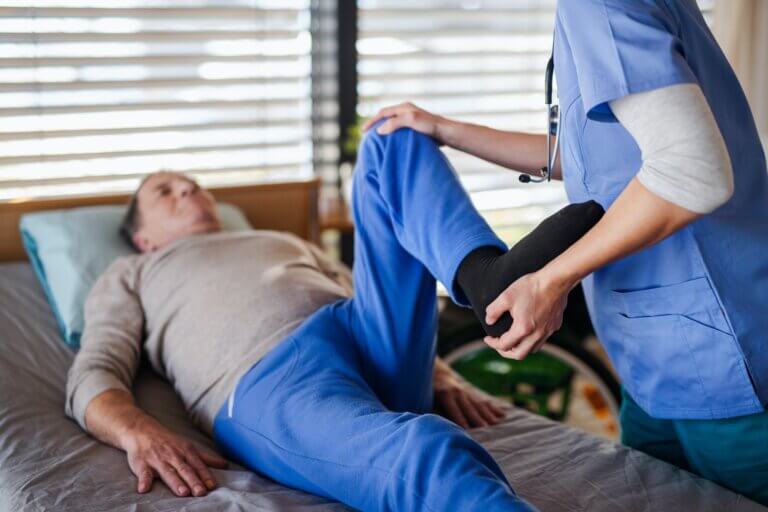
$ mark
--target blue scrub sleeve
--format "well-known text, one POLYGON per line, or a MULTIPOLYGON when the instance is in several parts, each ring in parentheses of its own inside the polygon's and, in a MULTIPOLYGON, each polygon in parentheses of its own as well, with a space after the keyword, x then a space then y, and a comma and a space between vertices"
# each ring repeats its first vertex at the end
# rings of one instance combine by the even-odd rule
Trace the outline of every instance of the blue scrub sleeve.
POLYGON ((698 83, 683 54, 682 42, 676 35, 676 21, 663 0, 559 0, 557 15, 562 26, 574 59, 579 87, 587 116, 594 121, 616 121, 607 102, 629 95, 681 83, 698 83))

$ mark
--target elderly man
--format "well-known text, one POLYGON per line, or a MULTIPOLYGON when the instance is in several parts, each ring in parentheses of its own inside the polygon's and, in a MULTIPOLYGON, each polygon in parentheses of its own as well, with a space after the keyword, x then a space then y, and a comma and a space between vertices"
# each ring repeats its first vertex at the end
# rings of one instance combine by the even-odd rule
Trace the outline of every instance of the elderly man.
POLYGON ((211 194, 183 175, 163 172, 149 176, 134 195, 123 230, 141 254, 118 259, 95 284, 86 304, 86 324, 81 347, 69 374, 66 412, 97 438, 125 451, 141 492, 147 492, 158 476, 179 496, 202 495, 217 485, 208 467, 224 467, 225 461, 168 431, 135 405, 129 390, 143 351, 154 368, 172 383, 192 417, 229 457, 279 482, 365 510, 530 510, 530 506, 514 494, 500 468, 486 451, 454 423, 431 413, 434 397, 449 418, 466 427, 495 424, 504 412, 466 387, 442 362, 435 363, 436 277, 446 285, 455 300, 481 311, 508 283, 563 250, 597 221, 599 207, 552 216, 524 242, 509 252, 475 210, 434 140, 409 129, 385 137, 371 132, 363 142, 354 179, 353 210, 357 232, 353 287, 348 271, 308 243, 288 234, 265 231, 222 233, 211 194), (558 241, 543 249, 529 242, 553 236, 558 241), (474 283, 495 281, 493 289, 474 283))

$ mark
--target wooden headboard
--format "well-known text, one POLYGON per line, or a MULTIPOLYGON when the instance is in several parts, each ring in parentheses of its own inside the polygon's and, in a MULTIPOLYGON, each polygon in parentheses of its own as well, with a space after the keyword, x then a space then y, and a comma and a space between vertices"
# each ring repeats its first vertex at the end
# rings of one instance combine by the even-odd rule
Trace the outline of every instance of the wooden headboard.
MULTIPOLYGON (((242 210, 254 228, 290 231, 305 239, 316 242, 318 238, 318 205, 319 179, 313 178, 308 180, 215 188, 209 189, 218 201, 233 204, 242 210)), ((113 204, 127 204, 130 196, 126 194, 115 195, 15 200, 0 203, 0 262, 26 260, 18 226, 21 215, 28 212, 113 204)))

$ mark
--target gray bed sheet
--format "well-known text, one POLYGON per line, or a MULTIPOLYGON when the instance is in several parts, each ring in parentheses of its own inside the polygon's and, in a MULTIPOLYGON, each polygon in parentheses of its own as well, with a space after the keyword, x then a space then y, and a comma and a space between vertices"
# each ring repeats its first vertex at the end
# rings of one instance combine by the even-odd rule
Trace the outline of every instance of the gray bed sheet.
MULTIPOLYGON (((281 486, 233 464, 228 470, 215 470, 221 488, 202 498, 176 498, 158 481, 147 495, 135 494, 135 483, 122 452, 93 440, 63 414, 66 373, 74 354, 59 340, 53 315, 28 263, 0 265, 0 511, 38 510, 75 511, 172 511, 279 510, 312 511, 348 510, 345 506, 281 486)), ((755 511, 767 509, 707 481, 635 451, 599 439, 520 410, 511 410, 504 424, 470 432, 496 457, 516 491, 544 511, 644 511, 675 510, 717 511, 755 511)), ((212 448, 212 441, 192 426, 172 388, 150 370, 142 369, 135 388, 139 403, 168 427, 212 448)))

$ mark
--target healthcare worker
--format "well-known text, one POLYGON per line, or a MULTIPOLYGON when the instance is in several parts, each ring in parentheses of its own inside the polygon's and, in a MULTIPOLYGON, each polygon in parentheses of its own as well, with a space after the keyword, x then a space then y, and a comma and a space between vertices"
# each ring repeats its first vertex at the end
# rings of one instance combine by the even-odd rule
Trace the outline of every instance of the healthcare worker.
MULTIPOLYGON (((508 311, 515 322, 500 338, 486 338, 486 342, 508 358, 521 359, 539 347, 560 325, 567 292, 582 280, 593 323, 622 380, 625 392, 620 415, 623 443, 695 472, 768 506, 768 200, 768 178, 764 154, 745 95, 694 0, 558 0, 553 55, 561 112, 560 157, 552 167, 553 178, 563 179, 570 202, 597 201, 607 210, 602 220, 577 243, 545 267, 514 282, 488 307, 486 321, 491 324, 508 311)), ((536 175, 547 164, 547 136, 501 131, 442 118, 406 104, 381 110, 371 121, 390 118, 376 130, 386 134, 405 125, 433 136, 443 143, 512 169, 536 175)))

